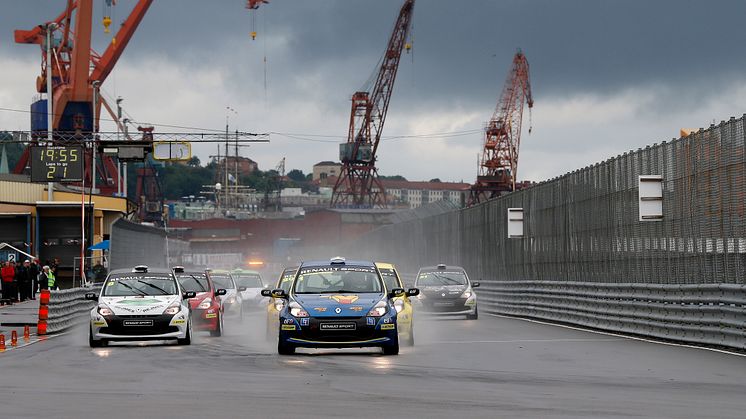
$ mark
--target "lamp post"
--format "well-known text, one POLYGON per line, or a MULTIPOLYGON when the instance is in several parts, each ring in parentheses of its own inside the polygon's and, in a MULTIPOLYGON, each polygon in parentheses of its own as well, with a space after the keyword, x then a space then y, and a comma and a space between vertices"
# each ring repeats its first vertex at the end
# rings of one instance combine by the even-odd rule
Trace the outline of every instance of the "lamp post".
MULTIPOLYGON (((53 139, 53 106, 52 102, 53 98, 52 67, 52 32, 57 28, 57 24, 53 22, 47 24, 46 31, 46 63, 47 105, 47 139, 51 146, 53 139)), ((48 186, 47 201, 53 201, 54 182, 48 182, 48 186)))

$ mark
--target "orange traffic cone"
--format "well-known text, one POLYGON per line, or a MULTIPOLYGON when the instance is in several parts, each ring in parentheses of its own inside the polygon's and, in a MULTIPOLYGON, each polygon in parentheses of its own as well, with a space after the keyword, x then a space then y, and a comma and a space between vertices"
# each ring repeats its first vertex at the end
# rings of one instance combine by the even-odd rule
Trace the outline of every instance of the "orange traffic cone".
POLYGON ((25 325, 24 328, 24 337, 23 335, 24 340, 29 340, 30 338, 30 327, 29 325, 25 325))
POLYGON ((37 326, 37 335, 41 336, 46 335, 47 329, 47 324, 46 320, 39 320, 37 326))
POLYGON ((4 334, 0 334, 0 351, 5 351, 6 347, 5 340, 5 338, 4 334))
POLYGON ((16 345, 17 347, 18 337, 17 332, 16 330, 12 330, 11 335, 11 346, 15 347, 16 345))

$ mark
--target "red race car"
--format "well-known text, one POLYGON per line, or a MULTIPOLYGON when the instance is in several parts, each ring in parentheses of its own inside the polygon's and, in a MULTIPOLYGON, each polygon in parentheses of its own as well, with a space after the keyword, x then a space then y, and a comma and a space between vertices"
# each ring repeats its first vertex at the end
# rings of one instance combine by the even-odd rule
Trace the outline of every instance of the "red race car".
POLYGON ((193 325, 196 330, 206 330, 210 332, 211 336, 221 336, 223 332, 223 308, 221 300, 218 296, 225 295, 226 289, 215 289, 213 282, 206 271, 187 271, 182 267, 178 266, 173 268, 174 274, 184 291, 194 291, 197 295, 193 298, 189 299, 189 305, 192 312, 193 325))

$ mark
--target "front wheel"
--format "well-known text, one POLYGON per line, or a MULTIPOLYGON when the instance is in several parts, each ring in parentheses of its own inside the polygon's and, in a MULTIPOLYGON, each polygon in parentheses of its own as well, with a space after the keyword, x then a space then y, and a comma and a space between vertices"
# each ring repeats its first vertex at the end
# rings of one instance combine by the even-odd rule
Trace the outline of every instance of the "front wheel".
POLYGON ((478 318, 478 311, 475 307, 475 311, 474 314, 469 314, 465 317, 469 320, 477 320, 478 318))
POLYGON ((192 329, 191 323, 190 321, 187 327, 187 331, 184 338, 177 339, 178 346, 179 345, 190 345, 191 343, 192 329))
POLYGON ((96 348, 106 346, 106 341, 102 339, 103 340, 94 340, 93 338, 93 334, 92 329, 89 329, 89 346, 92 348, 96 348))
POLYGON ((281 338, 278 342, 278 354, 281 355, 292 355, 295 353, 295 349, 297 349, 292 345, 283 342, 281 338))
POLYGON ((218 337, 222 336, 223 332, 223 317, 221 314, 219 317, 217 329, 213 331, 210 331, 210 335, 213 337, 218 337))

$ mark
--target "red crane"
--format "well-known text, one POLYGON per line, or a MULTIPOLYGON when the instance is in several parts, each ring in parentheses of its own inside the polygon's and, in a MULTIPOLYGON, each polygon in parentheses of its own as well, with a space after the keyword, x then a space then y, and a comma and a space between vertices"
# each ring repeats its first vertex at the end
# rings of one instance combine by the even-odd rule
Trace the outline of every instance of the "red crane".
POLYGON ((512 67, 504 86, 499 101, 492 117, 486 126, 484 147, 479 163, 479 174, 476 182, 471 188, 470 204, 475 204, 480 202, 520 188, 522 184, 516 184, 518 161, 524 104, 528 104, 529 112, 533 105, 529 74, 529 64, 520 49, 514 56, 512 67))
MULTIPOLYGON (((97 106, 93 110, 94 82, 103 83, 113 69, 151 4, 153 0, 139 0, 104 53, 100 55, 91 49, 91 36, 93 17, 93 0, 68 0, 66 9, 54 20, 29 30, 15 30, 15 42, 40 45, 42 52, 41 75, 37 77, 37 92, 47 94, 46 70, 49 65, 52 69, 52 92, 48 96, 52 101, 53 117, 52 130, 59 134, 54 140, 65 141, 73 133, 88 135, 98 130, 101 104, 107 109, 115 121, 119 122, 110 105, 99 95, 97 106), (46 40, 47 30, 51 31, 52 46, 51 63, 46 60, 46 40), (74 28, 71 24, 75 12, 74 28)), ((116 191, 119 178, 116 166, 111 157, 102 156, 97 170, 102 194, 110 194, 116 191)), ((48 129, 46 100, 38 100, 31 105, 31 130, 35 138, 42 141, 48 129)), ((28 164, 29 152, 27 147, 13 172, 22 173, 28 164)), ((90 161, 92 154, 89 148, 86 158, 85 183, 91 185, 90 161)))
POLYGON ((340 175, 335 184, 331 201, 331 207, 348 207, 363 208, 386 207, 385 191, 379 178, 375 164, 377 150, 380 140, 401 56, 402 50, 408 46, 407 39, 411 24, 415 0, 406 0, 402 6, 386 49, 372 92, 361 91, 353 93, 350 121, 347 142, 340 145, 340 159, 343 165, 340 175))

